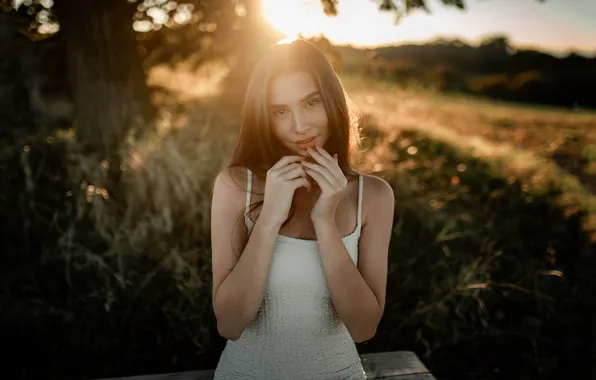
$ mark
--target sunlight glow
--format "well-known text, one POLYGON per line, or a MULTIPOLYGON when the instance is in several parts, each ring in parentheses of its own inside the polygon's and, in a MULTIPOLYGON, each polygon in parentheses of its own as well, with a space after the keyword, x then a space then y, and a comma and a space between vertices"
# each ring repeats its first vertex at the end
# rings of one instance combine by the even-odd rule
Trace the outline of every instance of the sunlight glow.
MULTIPOLYGON (((437 23, 427 23, 421 22, 420 17, 425 17, 419 12, 411 14, 398 25, 394 24, 394 15, 387 12, 380 12, 375 1, 362 1, 342 2, 338 15, 334 17, 327 16, 324 12, 321 0, 262 0, 264 18, 276 29, 282 33, 288 38, 294 38, 300 35, 306 38, 323 35, 333 43, 344 44, 351 44, 356 46, 373 45, 387 43, 387 37, 397 43, 408 41, 419 41, 427 39, 433 34, 438 32, 437 23)), ((447 22, 443 21, 440 25, 445 27, 447 22)))
POLYGON ((266 20, 276 29, 285 35, 289 39, 293 39, 300 34, 306 37, 317 35, 322 32, 321 25, 326 21, 322 18, 327 16, 323 13, 320 0, 287 0, 283 1, 277 0, 263 0, 263 13, 266 20))
POLYGON ((585 15, 596 12, 596 3, 579 1, 578 6, 570 7, 568 0, 550 0, 544 3, 533 1, 516 2, 500 1, 468 1, 468 9, 464 11, 445 6, 441 0, 427 0, 431 14, 418 10, 406 16, 395 25, 395 15, 390 12, 379 12, 377 1, 369 0, 342 1, 336 17, 325 16, 321 0, 261 0, 264 19, 273 27, 290 38, 301 35, 306 38, 323 35, 332 43, 341 45, 348 44, 358 47, 369 47, 388 44, 425 43, 440 38, 449 40, 458 39, 466 43, 477 44, 486 38, 496 35, 508 35, 513 43, 519 47, 539 47, 547 50, 563 52, 573 49, 585 52, 596 50, 596 31, 593 27, 593 22, 585 15))
MULTIPOLYGON (((165 2, 164 0, 146 0, 137 6, 137 11, 133 16, 133 29, 138 32, 148 32, 152 30, 158 30, 163 26, 170 28, 187 24, 193 20, 194 5, 190 3, 178 3, 174 1, 165 2)), ((202 24, 198 24, 200 29, 202 24)), ((214 31, 209 28, 209 32, 214 31)))

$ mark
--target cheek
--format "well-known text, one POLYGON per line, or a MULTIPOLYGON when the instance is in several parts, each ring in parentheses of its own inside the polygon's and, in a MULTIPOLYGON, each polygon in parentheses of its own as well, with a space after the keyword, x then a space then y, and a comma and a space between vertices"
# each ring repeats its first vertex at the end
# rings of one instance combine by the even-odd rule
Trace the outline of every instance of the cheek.
POLYGON ((272 133, 277 139, 283 143, 288 137, 291 133, 290 129, 290 123, 283 118, 271 122, 271 129, 272 133))
POLYGON ((270 123, 270 127, 272 132, 276 137, 280 137, 283 136, 284 132, 284 123, 279 119, 272 119, 270 123))
POLYGON ((321 132, 325 131, 328 135, 328 128, 329 130, 328 123, 328 117, 324 107, 320 107, 320 109, 318 109, 314 112, 313 113, 313 124, 315 124, 321 131, 321 132))

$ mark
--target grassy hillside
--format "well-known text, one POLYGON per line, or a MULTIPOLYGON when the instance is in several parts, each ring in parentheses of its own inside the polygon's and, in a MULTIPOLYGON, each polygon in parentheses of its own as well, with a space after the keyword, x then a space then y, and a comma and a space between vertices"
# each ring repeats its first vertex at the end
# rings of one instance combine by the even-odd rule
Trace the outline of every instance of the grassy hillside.
POLYGON ((448 92, 464 93, 504 100, 577 108, 596 108, 596 101, 592 95, 596 80, 596 73, 593 68, 596 62, 596 57, 587 57, 575 54, 559 57, 537 51, 513 49, 505 37, 496 37, 485 40, 480 46, 473 46, 457 41, 439 41, 422 45, 391 46, 372 49, 356 49, 349 47, 337 47, 338 54, 342 56, 344 70, 348 72, 386 79, 400 84, 419 85, 448 92))
MULTIPOLYGON (((596 212, 596 200, 593 196, 596 187, 596 111, 579 111, 497 102, 464 95, 448 95, 422 89, 414 90, 389 82, 360 76, 343 75, 352 97, 363 113, 367 115, 371 123, 394 135, 405 129, 414 129, 437 141, 444 142, 461 152, 484 161, 495 167, 504 175, 522 178, 531 186, 537 189, 553 185, 566 190, 566 196, 561 201, 572 209, 580 207, 591 215, 596 212)), ((596 231, 596 216, 588 216, 584 219, 587 229, 596 231)))

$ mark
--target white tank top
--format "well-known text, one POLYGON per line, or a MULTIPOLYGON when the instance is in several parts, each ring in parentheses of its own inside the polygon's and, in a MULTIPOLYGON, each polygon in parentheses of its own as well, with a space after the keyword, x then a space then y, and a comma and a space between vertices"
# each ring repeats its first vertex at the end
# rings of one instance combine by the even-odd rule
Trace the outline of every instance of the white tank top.
MULTIPOLYGON (((265 380, 302 380, 309 379, 326 380, 337 379, 362 380, 366 379, 355 344, 347 329, 339 317, 332 303, 320 259, 317 241, 290 237, 278 234, 265 297, 257 315, 237 341, 228 340, 215 371, 214 380, 254 379, 265 380)), ((355 230, 342 239, 347 250, 355 265, 358 260, 358 246, 361 229, 363 176, 359 175, 357 222, 355 230)), ((248 189, 246 197, 245 222, 249 231, 255 226, 248 214, 252 184, 252 172, 248 169, 248 189)))

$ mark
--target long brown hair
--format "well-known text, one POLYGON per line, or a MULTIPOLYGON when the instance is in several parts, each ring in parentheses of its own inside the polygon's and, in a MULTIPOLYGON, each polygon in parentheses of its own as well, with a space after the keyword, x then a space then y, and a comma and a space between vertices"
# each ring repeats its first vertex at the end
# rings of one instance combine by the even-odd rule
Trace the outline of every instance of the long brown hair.
MULTIPOLYGON (((273 134, 268 107, 268 91, 270 82, 277 76, 302 70, 312 75, 318 85, 327 115, 330 135, 324 147, 331 155, 338 154, 338 164, 346 176, 357 174, 350 165, 352 151, 358 148, 360 138, 355 110, 338 76, 324 53, 313 44, 303 39, 297 39, 289 43, 273 45, 260 60, 253 70, 246 92, 243 107, 241 125, 234 152, 227 168, 237 167, 250 169, 255 176, 264 180, 268 169, 284 156, 296 154, 285 147, 273 134)), ((251 211, 263 205, 263 200, 252 204, 251 211)), ((293 204, 289 216, 284 225, 291 219, 294 209, 293 204)))

